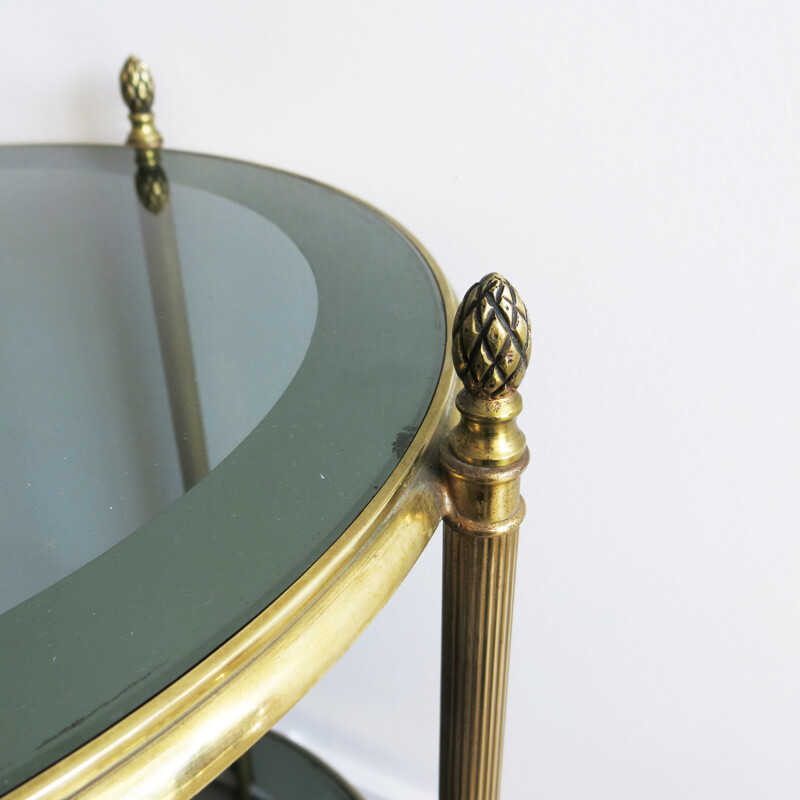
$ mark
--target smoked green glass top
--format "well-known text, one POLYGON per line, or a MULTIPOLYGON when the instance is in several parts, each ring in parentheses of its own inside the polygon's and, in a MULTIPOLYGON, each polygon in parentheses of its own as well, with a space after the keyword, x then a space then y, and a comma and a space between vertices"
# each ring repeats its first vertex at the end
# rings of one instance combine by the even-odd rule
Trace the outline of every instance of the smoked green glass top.
POLYGON ((122 147, 0 147, 0 795, 33 776, 115 723, 195 665, 272 602, 332 545, 393 471, 427 410, 442 369, 446 335, 442 302, 436 281, 420 252, 384 218, 348 197, 304 179, 253 165, 166 151, 159 169, 137 175, 132 152, 122 147))
POLYGON ((5 169, 0 185, 0 253, 0 342, 4 343, 0 389, 0 486, 4 487, 0 547, 0 614, 39 592, 122 540, 182 496, 186 483, 176 441, 186 441, 189 461, 201 460, 201 473, 218 464, 260 422, 289 384, 309 347, 317 316, 316 284, 307 261, 289 237, 263 216, 226 198, 188 186, 173 185, 170 202, 156 216, 140 208, 129 176, 88 169, 5 169), (298 313, 267 313, 274 296, 291 297, 298 313), (192 431, 185 418, 198 407, 203 429, 192 431), (195 376, 181 374, 188 360, 195 376))

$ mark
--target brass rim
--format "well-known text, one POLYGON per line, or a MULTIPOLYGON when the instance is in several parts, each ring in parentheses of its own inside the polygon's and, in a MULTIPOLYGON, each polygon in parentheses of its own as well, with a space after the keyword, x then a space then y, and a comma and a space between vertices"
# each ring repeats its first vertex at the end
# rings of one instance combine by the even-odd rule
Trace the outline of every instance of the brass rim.
MULTIPOLYGON (((283 716, 342 655, 399 586, 423 550, 444 515, 446 502, 437 470, 439 446, 452 425, 457 380, 450 356, 450 339, 447 335, 442 370, 429 409, 408 449, 382 487, 330 549, 264 611, 192 669, 132 713, 77 750, 5 795, 10 800, 81 797, 102 798, 135 797, 190 798, 234 761, 283 716)), ((442 296, 448 332, 452 326, 457 300, 433 257, 402 225, 366 202, 322 182, 279 169, 266 168, 334 191, 376 214, 399 233, 419 252, 434 276, 442 296)), ((253 162, 196 154, 261 167, 253 162)))

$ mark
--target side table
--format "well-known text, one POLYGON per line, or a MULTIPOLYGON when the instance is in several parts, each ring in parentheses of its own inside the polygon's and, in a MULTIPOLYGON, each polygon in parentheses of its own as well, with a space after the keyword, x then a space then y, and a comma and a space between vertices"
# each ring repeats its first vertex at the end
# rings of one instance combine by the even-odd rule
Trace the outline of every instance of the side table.
MULTIPOLYGON (((122 70, 121 85, 133 125, 127 148, 99 146, 0 147, 0 396, 5 534, 0 545, 0 791, 8 800, 69 798, 189 798, 235 763, 240 797, 258 777, 243 757, 342 654, 393 593, 444 519, 440 793, 442 800, 493 800, 498 796, 517 538, 524 511, 518 484, 529 454, 515 420, 522 406, 517 390, 530 358, 531 340, 526 308, 509 282, 492 272, 470 288, 460 306, 432 258, 408 232, 373 208, 325 185, 277 170, 214 157, 165 151, 153 119, 153 78, 144 63, 131 57, 122 70)), ((351 797, 354 793, 290 744, 273 737, 258 746, 276 759, 311 764, 309 774, 351 797)))

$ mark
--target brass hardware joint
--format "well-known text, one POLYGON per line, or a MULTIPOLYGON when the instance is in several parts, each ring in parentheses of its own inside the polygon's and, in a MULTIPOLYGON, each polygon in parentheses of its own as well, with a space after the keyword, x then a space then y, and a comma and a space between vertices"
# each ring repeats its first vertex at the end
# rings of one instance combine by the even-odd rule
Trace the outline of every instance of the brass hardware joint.
POLYGON ((464 390, 457 396, 456 405, 463 416, 441 448, 440 457, 445 473, 449 507, 444 521, 460 531, 474 534, 493 535, 519 525, 524 514, 524 504, 520 496, 520 476, 529 463, 529 455, 524 436, 517 426, 515 418, 521 409, 521 399, 516 392, 499 400, 490 401, 473 398, 464 390))

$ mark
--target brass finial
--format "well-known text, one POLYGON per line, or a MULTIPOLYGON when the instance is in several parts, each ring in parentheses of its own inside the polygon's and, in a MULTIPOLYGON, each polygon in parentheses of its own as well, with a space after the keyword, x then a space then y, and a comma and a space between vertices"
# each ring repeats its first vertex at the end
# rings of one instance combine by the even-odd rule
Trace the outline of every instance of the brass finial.
POLYGON ((132 128, 126 143, 138 149, 149 149, 161 147, 163 140, 154 123, 154 116, 151 110, 154 97, 154 82, 148 66, 138 58, 130 56, 123 67, 120 76, 120 86, 123 98, 129 109, 132 128))
POLYGON ((530 326, 526 307, 512 285, 498 273, 490 273, 470 288, 456 312, 453 328, 453 357, 455 368, 467 391, 472 397, 487 399, 506 396, 518 388, 526 371, 531 352, 530 326))
POLYGON ((497 273, 490 273, 469 289, 454 315, 452 352, 455 369, 465 388, 457 397, 456 404, 463 418, 450 434, 449 447, 456 456, 467 463, 500 466, 509 464, 520 458, 525 451, 525 438, 514 421, 523 406, 517 390, 524 376, 531 353, 531 337, 529 319, 525 305, 510 282, 497 273))

